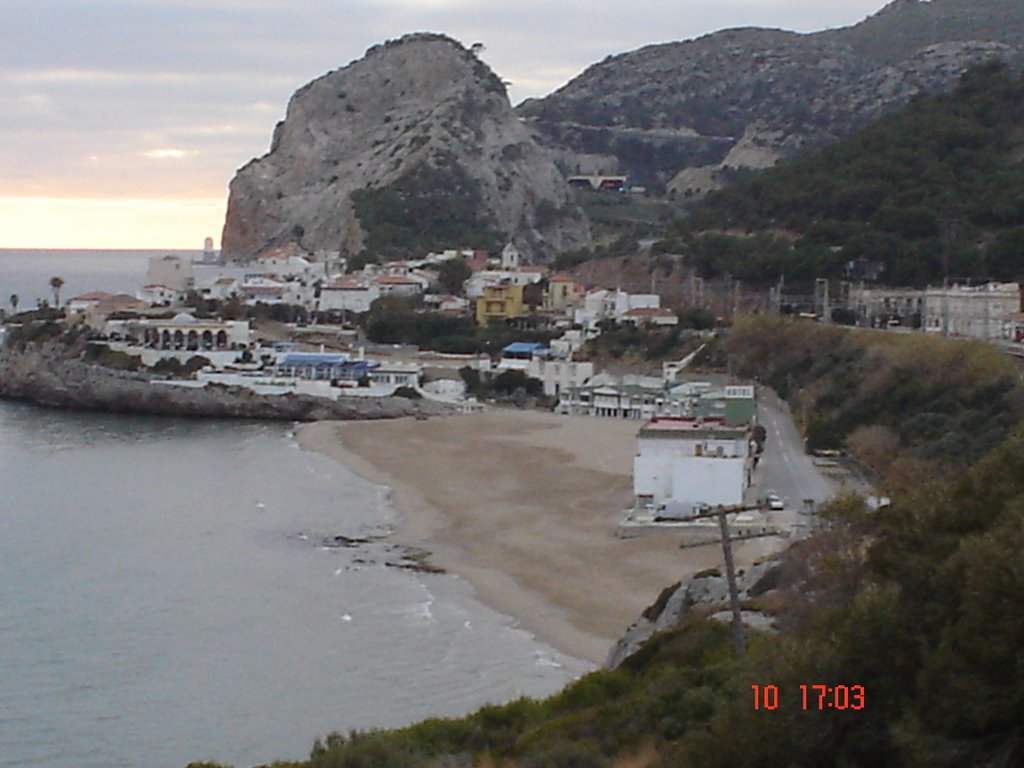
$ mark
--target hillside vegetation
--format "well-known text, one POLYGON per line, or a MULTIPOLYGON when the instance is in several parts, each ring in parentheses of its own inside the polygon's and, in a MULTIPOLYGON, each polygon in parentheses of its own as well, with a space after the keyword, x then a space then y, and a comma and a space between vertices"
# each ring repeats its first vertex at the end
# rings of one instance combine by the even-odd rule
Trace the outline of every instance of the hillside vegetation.
POLYGON ((479 183, 463 171, 453 157, 446 157, 444 167, 434 168, 424 163, 416 167, 390 185, 353 191, 351 198, 355 212, 366 234, 365 249, 387 260, 454 247, 469 243, 481 248, 495 250, 504 244, 497 223, 485 208, 479 183))
POLYGON ((710 196, 690 217, 677 223, 660 249, 680 253, 706 278, 730 272, 734 277, 754 283, 772 283, 784 276, 787 282, 809 282, 818 277, 842 278, 849 262, 881 262, 881 282, 892 285, 924 285, 947 277, 1008 280, 1024 277, 1024 80, 1010 76, 1000 64, 989 64, 970 70, 951 95, 918 97, 912 104, 846 139, 766 171, 755 173, 710 196))
POLYGON ((994 346, 979 342, 955 341, 926 335, 854 330, 765 316, 746 318, 735 326, 726 346, 734 370, 738 375, 756 377, 789 402, 805 431, 809 450, 850 448, 860 460, 882 475, 893 469, 893 460, 902 457, 963 469, 999 445, 1024 416, 1024 390, 1015 363, 994 346))

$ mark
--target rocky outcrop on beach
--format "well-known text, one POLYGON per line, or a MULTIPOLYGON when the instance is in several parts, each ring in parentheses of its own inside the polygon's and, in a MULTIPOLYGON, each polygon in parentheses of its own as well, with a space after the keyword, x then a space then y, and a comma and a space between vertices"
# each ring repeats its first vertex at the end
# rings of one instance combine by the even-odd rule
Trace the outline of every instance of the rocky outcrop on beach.
MULTIPOLYGON (((606 664, 607 668, 614 669, 636 652, 655 634, 676 628, 686 619, 698 613, 713 620, 732 621, 726 576, 718 569, 699 573, 688 579, 668 587, 662 591, 655 603, 648 607, 611 649, 606 664)), ((768 562, 737 570, 737 585, 741 602, 766 589, 766 576, 778 567, 777 563, 768 562)), ((742 610, 744 624, 760 629, 771 630, 774 626, 771 617, 759 611, 742 610)))
POLYGON ((761 168, 805 148, 844 136, 920 94, 950 90, 967 67, 993 59, 1019 63, 1024 55, 1024 5, 1017 0, 897 0, 855 26, 811 34, 757 28, 729 29, 689 41, 653 45, 603 60, 545 98, 526 101, 516 108, 547 145, 558 151, 560 163, 567 172, 627 173, 633 182, 686 197, 698 197, 726 182, 736 170, 761 168))
POLYGON ((429 400, 414 400, 398 397, 372 398, 343 397, 335 401, 304 395, 269 396, 256 394, 244 388, 209 385, 201 388, 158 384, 149 374, 117 370, 66 357, 66 348, 58 344, 48 344, 23 350, 7 349, 0 351, 0 397, 21 400, 63 409, 173 416, 235 418, 296 421, 377 419, 444 414, 451 410, 448 406, 429 400))
POLYGON ((470 50, 444 35, 419 33, 370 48, 365 57, 302 86, 290 99, 286 117, 275 129, 269 153, 242 166, 232 181, 222 242, 225 257, 243 261, 271 248, 293 243, 306 251, 338 251, 351 255, 367 249, 376 254, 425 248, 498 247, 513 240, 523 254, 540 258, 590 244, 588 221, 572 200, 550 152, 540 147, 510 107, 504 83, 470 50))

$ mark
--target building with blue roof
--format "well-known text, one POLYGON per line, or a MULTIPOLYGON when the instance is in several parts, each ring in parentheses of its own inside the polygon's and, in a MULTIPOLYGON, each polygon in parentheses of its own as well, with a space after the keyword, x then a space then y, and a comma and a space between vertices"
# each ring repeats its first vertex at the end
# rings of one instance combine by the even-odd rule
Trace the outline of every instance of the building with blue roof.
POLYGON ((502 356, 508 358, 531 359, 533 355, 547 351, 546 345, 542 343, 514 342, 505 346, 502 351, 502 356))
POLYGON ((342 353, 317 353, 291 352, 279 357, 276 368, 278 375, 309 379, 357 381, 378 365, 376 361, 352 360, 349 355, 342 353))

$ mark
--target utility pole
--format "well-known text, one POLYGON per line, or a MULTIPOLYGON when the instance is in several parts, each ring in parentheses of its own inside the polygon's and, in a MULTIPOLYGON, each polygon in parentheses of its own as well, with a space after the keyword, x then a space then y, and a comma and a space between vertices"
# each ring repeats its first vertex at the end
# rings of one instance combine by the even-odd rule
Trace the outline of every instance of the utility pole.
POLYGON ((730 534, 725 509, 723 508, 718 511, 718 516, 721 533, 724 561, 732 615, 732 628, 737 656, 742 658, 745 654, 745 632, 740 605, 733 558, 730 534))
POLYGON ((829 323, 831 319, 831 312, 829 296, 829 283, 827 279, 823 278, 817 278, 815 282, 815 306, 816 312, 820 311, 819 318, 822 323, 829 323))
POLYGON ((732 549, 732 542, 726 515, 746 511, 763 509, 762 505, 747 505, 742 504, 730 506, 719 505, 712 509, 685 517, 687 521, 717 517, 719 522, 725 569, 730 601, 730 607, 732 615, 732 626, 736 651, 739 657, 745 656, 745 628, 743 623, 732 549))

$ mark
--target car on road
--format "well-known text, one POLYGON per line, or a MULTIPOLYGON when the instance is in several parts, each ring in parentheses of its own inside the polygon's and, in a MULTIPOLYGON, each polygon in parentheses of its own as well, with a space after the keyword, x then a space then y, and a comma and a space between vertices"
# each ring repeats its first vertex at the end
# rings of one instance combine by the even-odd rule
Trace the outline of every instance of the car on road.
POLYGON ((769 510, 785 510, 785 505, 784 500, 775 491, 768 491, 766 494, 766 502, 769 510))

